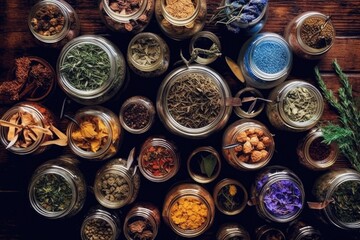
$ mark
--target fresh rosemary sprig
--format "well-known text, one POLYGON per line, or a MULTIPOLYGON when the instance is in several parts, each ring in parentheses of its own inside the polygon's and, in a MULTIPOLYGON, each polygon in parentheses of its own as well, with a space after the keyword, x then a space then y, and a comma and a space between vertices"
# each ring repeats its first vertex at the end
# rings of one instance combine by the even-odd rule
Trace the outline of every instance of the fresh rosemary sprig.
POLYGON ((324 135, 324 141, 329 144, 333 142, 337 143, 341 152, 350 162, 356 170, 360 172, 360 144, 357 143, 360 138, 360 110, 359 101, 355 99, 352 93, 352 87, 347 76, 343 72, 336 60, 335 60, 332 65, 339 78, 342 87, 338 91, 340 97, 336 98, 332 91, 327 88, 320 74, 318 67, 315 67, 315 72, 316 78, 325 98, 331 106, 335 108, 339 115, 341 125, 330 123, 321 127, 324 135))

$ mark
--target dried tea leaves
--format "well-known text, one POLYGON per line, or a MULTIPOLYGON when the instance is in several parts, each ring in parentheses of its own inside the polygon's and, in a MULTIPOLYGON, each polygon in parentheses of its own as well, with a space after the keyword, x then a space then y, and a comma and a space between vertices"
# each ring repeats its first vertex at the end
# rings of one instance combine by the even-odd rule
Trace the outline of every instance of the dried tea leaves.
POLYGON ((149 37, 143 37, 145 38, 140 38, 131 45, 130 50, 131 48, 131 54, 130 52, 131 57, 138 65, 145 66, 151 66, 157 62, 160 58, 161 52, 161 48, 160 44, 156 39, 149 37))

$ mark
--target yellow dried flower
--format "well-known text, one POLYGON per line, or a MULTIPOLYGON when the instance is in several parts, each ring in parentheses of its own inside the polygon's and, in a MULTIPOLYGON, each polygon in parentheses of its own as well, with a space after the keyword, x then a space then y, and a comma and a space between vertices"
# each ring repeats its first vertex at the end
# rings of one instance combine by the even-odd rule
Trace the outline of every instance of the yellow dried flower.
POLYGON ((237 189, 235 185, 230 185, 229 188, 229 193, 231 196, 235 196, 237 192, 237 189))

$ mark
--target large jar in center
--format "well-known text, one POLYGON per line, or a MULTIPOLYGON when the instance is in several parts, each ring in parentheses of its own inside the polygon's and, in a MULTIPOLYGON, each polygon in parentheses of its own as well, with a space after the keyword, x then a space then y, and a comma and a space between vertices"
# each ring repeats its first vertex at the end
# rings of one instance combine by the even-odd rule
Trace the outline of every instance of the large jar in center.
POLYGON ((224 127, 231 113, 232 107, 226 104, 231 95, 230 89, 224 79, 217 73, 209 67, 198 65, 192 65, 177 68, 166 76, 159 88, 157 96, 157 111, 161 120, 169 131, 180 136, 191 138, 204 138, 224 127))

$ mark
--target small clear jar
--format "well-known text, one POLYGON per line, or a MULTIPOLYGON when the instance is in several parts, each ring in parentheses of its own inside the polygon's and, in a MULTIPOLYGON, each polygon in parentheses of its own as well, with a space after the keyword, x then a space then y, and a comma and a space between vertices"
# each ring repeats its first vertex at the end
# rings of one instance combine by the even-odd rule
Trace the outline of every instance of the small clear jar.
MULTIPOLYGON (((31 125, 43 128, 45 130, 51 126, 55 126, 56 124, 54 116, 50 111, 50 110, 38 103, 32 102, 21 102, 16 104, 5 112, 1 118, 1 120, 11 123, 21 125, 25 125, 32 129, 31 125)), ((16 137, 15 132, 15 128, 11 127, 1 124, 0 129, 0 139, 3 146, 12 153, 20 155, 37 154, 43 153, 45 150, 49 148, 49 145, 44 145, 44 143, 52 139, 51 135, 49 135, 37 131, 39 135, 34 137, 30 131, 31 130, 24 129, 18 134, 22 137, 18 138, 13 144, 13 139, 16 137)))
POLYGON ((243 185, 239 181, 229 178, 225 178, 218 182, 215 186, 213 192, 213 198, 216 206, 219 211, 226 215, 236 215, 240 213, 245 209, 248 199, 248 195, 247 191, 243 185))
POLYGON ((223 223, 219 228, 216 234, 216 240, 229 240, 236 239, 247 240, 251 240, 250 235, 246 229, 241 225, 237 223, 223 223))
POLYGON ((228 85, 222 76, 209 67, 201 65, 191 65, 177 68, 168 74, 162 82, 158 90, 156 106, 159 117, 167 129, 171 132, 182 137, 195 138, 204 138, 223 128, 227 122, 231 114, 232 106, 226 103, 231 96, 231 92, 228 85), (188 101, 191 97, 195 104, 188 101), (208 98, 209 95, 213 98, 208 98))
POLYGON ((307 59, 320 59, 326 53, 330 50, 334 43, 335 39, 335 30, 330 18, 330 17, 323 14, 319 12, 312 11, 308 11, 300 14, 290 21, 286 27, 284 33, 284 37, 289 44, 293 52, 300 57, 307 59))
POLYGON ((238 106, 234 107, 234 111, 237 116, 241 118, 253 118, 259 115, 263 110, 265 106, 265 101, 256 99, 257 98, 264 98, 261 92, 258 90, 254 88, 250 87, 245 87, 236 93, 235 98, 241 98, 242 102, 242 106, 238 106), (256 98, 252 101, 248 102, 244 101, 247 98, 256 98), (253 102, 256 101, 255 103, 253 102))
POLYGON ((40 45, 47 47, 59 48, 63 46, 71 40, 79 35, 80 29, 80 22, 78 16, 72 6, 65 1, 61 0, 41 0, 36 3, 31 9, 28 18, 28 26, 32 34, 40 45))
POLYGON ((165 139, 161 137, 150 137, 142 144, 138 158, 138 164, 140 171, 145 178, 153 182, 164 182, 170 179, 176 175, 180 167, 180 156, 176 146, 172 142, 165 139))
POLYGON ((248 86, 261 89, 270 89, 280 84, 287 78, 291 71, 293 60, 292 52, 288 44, 283 37, 274 33, 267 32, 261 33, 255 35, 246 42, 242 47, 239 54, 237 62, 248 86))
POLYGON ((221 54, 221 43, 219 39, 214 33, 207 31, 200 31, 193 36, 190 41, 189 47, 189 51, 190 57, 196 49, 202 50, 213 51, 213 53, 205 54, 200 51, 198 52, 196 58, 193 60, 197 63, 206 65, 211 63, 215 61, 221 54))
POLYGON ((150 99, 142 96, 133 96, 128 99, 122 104, 119 115, 120 123, 123 128, 127 131, 134 134, 141 134, 147 132, 152 126, 154 122, 156 111, 154 106, 150 99))
POLYGON ((100 0, 99 5, 100 15, 105 25, 111 30, 115 32, 125 33, 136 34, 144 30, 147 26, 151 20, 154 10, 154 0, 137 0, 133 1, 129 0, 126 0, 119 2, 112 0, 100 0))
POLYGON ((339 152, 338 146, 335 142, 328 145, 321 142, 324 140, 323 133, 320 128, 315 127, 311 129, 308 133, 299 143, 297 147, 297 153, 299 161, 302 165, 312 170, 325 170, 329 168, 336 162, 339 152))
POLYGON ((280 230, 269 225, 263 225, 261 226, 255 230, 255 240, 284 240, 286 239, 284 233, 280 230))
POLYGON ((187 0, 180 2, 176 1, 158 0, 155 3, 155 13, 156 19, 163 33, 169 37, 173 39, 178 41, 190 38, 195 34, 201 31, 205 25, 207 12, 207 5, 206 0, 187 0))
POLYGON ((279 223, 284 223, 292 221, 298 217, 304 208, 305 194, 304 188, 302 183, 298 176, 293 172, 285 167, 279 166, 270 166, 258 173, 252 186, 251 193, 250 204, 255 205, 258 215, 266 220, 279 223))
POLYGON ((108 159, 112 157, 118 152, 123 135, 121 126, 117 115, 105 107, 99 106, 90 107, 90 106, 78 110, 74 117, 76 123, 73 121, 69 122, 67 129, 68 143, 71 151, 78 156, 90 160, 99 161, 108 159))
POLYGON ((113 209, 117 209, 132 203, 136 198, 138 194, 140 186, 140 176, 137 170, 137 167, 128 166, 128 160, 120 158, 115 158, 106 163, 102 168, 98 170, 95 177, 94 186, 94 191, 95 197, 99 203, 103 206, 107 208, 113 209))
POLYGON ((87 214, 82 223, 80 232, 81 238, 83 240, 101 239, 108 240, 116 240, 121 232, 120 218, 116 212, 108 210, 101 206, 95 206, 90 209, 87 214))
POLYGON ((160 225, 161 220, 161 216, 159 211, 157 207, 153 204, 148 202, 142 202, 136 204, 130 209, 125 218, 123 228, 124 235, 127 240, 140 240, 142 239, 153 240, 156 238, 160 225))
MULTIPOLYGON (((320 218, 325 222, 342 229, 349 230, 360 230, 360 214, 358 210, 360 201, 360 174, 354 170, 345 168, 343 169, 332 170, 318 177, 314 184, 312 191, 313 195, 321 207, 319 211, 320 218)), ((314 208, 313 204, 309 205, 310 208, 314 208)))
POLYGON ((312 226, 306 223, 301 220, 296 220, 292 222, 291 222, 287 230, 287 239, 292 240, 305 240, 309 239, 314 240, 321 240, 323 239, 322 235, 319 230, 318 230, 312 226))
POLYGON ((191 238, 198 237, 211 227, 213 223, 215 215, 215 206, 212 197, 208 191, 200 185, 192 183, 183 183, 175 186, 168 192, 165 198, 163 206, 162 215, 164 222, 178 235, 182 237, 191 238), (187 211, 192 210, 198 221, 191 220, 190 216, 187 216, 187 211), (184 217, 184 220, 180 217, 184 217))
POLYGON ((169 66, 170 56, 170 50, 167 44, 159 35, 149 32, 144 32, 138 34, 133 37, 128 45, 127 52, 127 61, 130 69, 140 76, 148 78, 160 76, 162 74, 167 70, 169 66))
POLYGON ((199 183, 209 183, 215 180, 219 176, 221 169, 221 158, 219 154, 213 147, 209 146, 202 146, 204 147, 199 147, 192 151, 187 160, 187 169, 188 173, 193 180, 199 183), (212 171, 205 169, 205 162, 207 161, 212 162, 213 167, 212 171))
POLYGON ((36 212, 45 217, 51 219, 56 219, 66 217, 70 217, 78 213, 83 207, 86 197, 86 183, 83 175, 77 167, 78 161, 74 158, 70 156, 60 156, 60 157, 46 162, 39 166, 34 172, 31 178, 28 189, 28 195, 31 205, 36 212))
POLYGON ((259 121, 251 119, 242 119, 236 121, 227 127, 223 134, 222 143, 222 149, 223 155, 227 162, 233 167, 240 170, 256 170, 261 168, 268 164, 272 157, 275 150, 275 142, 272 135, 266 127, 259 121))
POLYGON ((110 41, 100 36, 90 35, 83 35, 72 40, 64 46, 57 61, 57 67, 58 83, 61 89, 72 99, 80 104, 89 105, 94 105, 104 103, 116 95, 125 83, 126 77, 126 65, 124 57, 120 50, 110 41), (84 60, 84 55, 87 58, 84 60), (80 77, 73 77, 78 75, 80 77))
POLYGON ((313 128, 319 121, 322 115, 324 107, 324 101, 321 92, 313 85, 305 81, 296 79, 282 83, 271 91, 268 98, 272 102, 267 104, 266 111, 267 116, 271 124, 276 128, 280 130, 295 132, 302 132, 313 128))

